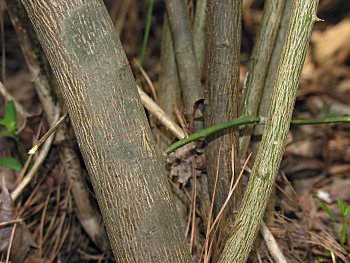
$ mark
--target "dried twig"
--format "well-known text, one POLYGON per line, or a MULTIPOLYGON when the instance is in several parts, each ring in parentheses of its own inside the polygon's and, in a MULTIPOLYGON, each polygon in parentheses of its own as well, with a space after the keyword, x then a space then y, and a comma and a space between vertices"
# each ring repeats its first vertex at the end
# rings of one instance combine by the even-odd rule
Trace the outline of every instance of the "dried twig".
POLYGON ((264 222, 262 222, 260 231, 264 239, 268 249, 270 253, 274 259, 276 263, 287 263, 287 261, 279 247, 274 237, 264 222))
POLYGON ((39 147, 46 141, 48 137, 56 131, 65 120, 68 116, 69 115, 65 114, 50 128, 48 132, 46 132, 43 137, 39 139, 36 143, 28 152, 29 155, 31 155, 35 154, 39 147))
MULTIPOLYGON (((47 139, 42 148, 42 150, 39 155, 31 170, 29 172, 14 190, 11 194, 11 198, 12 198, 14 202, 20 195, 33 178, 39 169, 46 158, 47 155, 51 147, 54 137, 52 133, 47 139)), ((57 113, 56 113, 55 119, 57 123, 59 114, 57 113)))
POLYGON ((176 123, 172 121, 168 115, 147 95, 140 87, 137 87, 142 102, 145 108, 148 110, 158 118, 160 122, 172 132, 177 138, 181 139, 185 137, 185 135, 183 131, 176 123))
POLYGON ((17 223, 14 223, 14 225, 11 232, 10 240, 7 252, 6 259, 6 263, 9 263, 10 261, 11 248, 12 248, 14 237, 17 225, 17 223))

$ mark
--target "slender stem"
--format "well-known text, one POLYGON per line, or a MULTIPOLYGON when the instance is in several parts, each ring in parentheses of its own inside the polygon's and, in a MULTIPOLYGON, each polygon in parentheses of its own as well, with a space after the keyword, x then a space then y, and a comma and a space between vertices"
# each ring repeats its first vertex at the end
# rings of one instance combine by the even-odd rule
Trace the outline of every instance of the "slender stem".
POLYGON ((205 38, 206 18, 206 14, 207 0, 198 0, 196 6, 196 10, 193 28, 193 32, 194 48, 196 57, 198 73, 200 77, 203 69, 203 68, 205 52, 205 38))
POLYGON ((350 116, 347 116, 343 117, 337 117, 320 119, 302 120, 293 120, 292 119, 291 124, 296 125, 315 125, 319 124, 338 123, 350 122, 350 116))
MULTIPOLYGON (((164 152, 168 155, 170 154, 179 148, 187 144, 215 133, 226 129, 244 125, 251 124, 266 124, 266 118, 262 117, 257 117, 243 116, 220 124, 209 127, 191 135, 169 146, 164 152)), ((320 119, 302 120, 291 120, 291 125, 312 125, 334 123, 345 123, 350 122, 350 116, 346 116, 344 117, 336 117, 320 119)))
POLYGON ((152 16, 153 12, 154 0, 149 0, 148 3, 146 19, 145 31, 144 34, 143 41, 140 53, 140 63, 141 67, 144 65, 145 53, 147 47, 150 30, 152 22, 152 16))
POLYGON ((50 136, 52 134, 56 131, 65 120, 68 116, 68 114, 65 114, 55 123, 43 137, 36 142, 36 143, 28 152, 29 155, 33 155, 38 149, 50 136))
POLYGON ((257 123, 259 123, 260 119, 260 117, 253 117, 246 116, 238 118, 237 118, 227 122, 209 127, 191 135, 169 146, 165 151, 166 154, 169 154, 173 152, 177 149, 187 144, 196 140, 200 139, 217 132, 224 130, 224 129, 236 127, 242 125, 257 123))

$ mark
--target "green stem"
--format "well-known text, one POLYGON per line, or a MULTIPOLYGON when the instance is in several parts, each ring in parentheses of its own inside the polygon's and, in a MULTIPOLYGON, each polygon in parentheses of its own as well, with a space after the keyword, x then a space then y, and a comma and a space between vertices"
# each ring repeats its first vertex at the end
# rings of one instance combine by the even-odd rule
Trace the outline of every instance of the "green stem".
POLYGON ((173 152, 177 149, 187 144, 196 140, 200 139, 217 132, 221 131, 225 129, 236 127, 241 125, 257 123, 260 121, 260 117, 255 117, 243 116, 245 117, 240 117, 221 124, 215 125, 192 134, 184 139, 180 140, 173 144, 168 147, 165 151, 166 154, 169 154, 173 152))
POLYGON ((140 63, 141 67, 143 67, 145 56, 145 52, 147 47, 149 36, 151 26, 152 22, 152 16, 153 12, 154 0, 149 0, 148 5, 146 19, 145 31, 144 34, 143 41, 140 53, 140 63))
MULTIPOLYGON (((221 124, 215 125, 211 127, 204 129, 185 138, 176 142, 168 147, 164 152, 168 155, 176 150, 181 147, 187 144, 215 133, 226 129, 249 124, 265 124, 265 118, 257 117, 244 116, 229 121, 221 124)), ((345 117, 337 117, 320 119, 302 120, 291 120, 291 125, 312 125, 334 123, 343 123, 350 122, 350 115, 345 117)))

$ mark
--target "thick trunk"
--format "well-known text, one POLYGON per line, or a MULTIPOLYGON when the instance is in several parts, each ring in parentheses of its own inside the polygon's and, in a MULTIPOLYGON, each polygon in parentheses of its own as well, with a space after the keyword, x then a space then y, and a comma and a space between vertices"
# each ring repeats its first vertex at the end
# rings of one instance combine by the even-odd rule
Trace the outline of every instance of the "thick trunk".
MULTIPOLYGON (((55 114, 60 111, 59 99, 54 92, 54 86, 50 83, 53 78, 49 69, 48 63, 31 24, 23 5, 20 0, 7 0, 6 3, 12 22, 16 30, 17 36, 37 93, 47 118, 50 124, 54 123, 55 114)), ((80 222, 87 233, 95 244, 107 253, 110 249, 106 233, 102 223, 100 213, 89 200, 88 190, 84 181, 81 166, 76 152, 68 144, 62 143, 70 139, 68 128, 64 123, 57 132, 55 138, 55 142, 61 144, 59 148, 60 154, 67 177, 71 185, 75 204, 76 214, 80 222)))
POLYGON ((112 23, 102 2, 97 0, 83 1, 66 1, 22 0, 24 4, 53 70, 67 106, 83 157, 87 167, 102 214, 115 258, 119 262, 191 262, 190 256, 175 207, 172 201, 170 189, 166 179, 164 165, 160 152, 156 150, 142 105, 140 101, 129 65, 112 23))

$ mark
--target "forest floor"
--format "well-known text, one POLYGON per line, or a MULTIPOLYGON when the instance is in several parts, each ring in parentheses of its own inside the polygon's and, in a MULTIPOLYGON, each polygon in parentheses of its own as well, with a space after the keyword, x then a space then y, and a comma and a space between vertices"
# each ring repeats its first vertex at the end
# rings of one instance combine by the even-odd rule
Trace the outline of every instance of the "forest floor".
MULTIPOLYGON (((347 215, 350 211, 350 124, 342 123, 310 126, 292 126, 289 133, 288 142, 277 181, 275 210, 268 226, 288 262, 350 262, 350 225, 347 215)), ((3 243, 12 242, 12 250, 20 254, 30 252, 31 256, 28 262, 112 262, 114 257, 105 253, 91 241, 81 226, 75 213, 71 187, 65 176, 59 154, 58 146, 53 145, 42 166, 30 184, 22 193, 20 202, 12 203, 6 190, 3 186, 0 198, 0 250, 4 249, 3 243), (13 236, 12 231, 5 233, 1 223, 18 219, 22 220, 13 236)), ((315 25, 309 50, 302 75, 293 116, 296 119, 314 119, 332 116, 344 116, 350 114, 350 7, 349 1, 322 0, 320 4, 318 16, 326 21, 315 25)), ((33 85, 14 30, 4 5, 1 5, 1 18, 3 25, 1 44, 1 80, 8 91, 24 108, 27 113, 26 119, 18 118, 18 137, 25 150, 30 149, 34 142, 43 135, 49 127, 33 85)), ((199 142, 194 151, 188 152, 170 166, 173 185, 185 198, 184 207, 181 214, 185 231, 192 248, 193 258, 199 260, 205 239, 205 233, 202 216, 199 212, 192 216, 193 207, 197 207, 201 200, 201 181, 199 177, 205 173, 204 144, 199 142), (197 180, 196 199, 193 193, 194 184, 192 174, 193 168, 198 171, 197 180)), ((107 1, 106 5, 115 24, 122 29, 120 37, 135 75, 148 93, 152 94, 134 59, 138 59, 143 36, 147 5, 147 1, 130 1, 124 21, 119 20, 121 1, 107 1)), ((262 1, 244 1, 241 61, 241 85, 242 87, 262 13, 262 1)), ((160 63, 160 52, 164 7, 161 1, 156 1, 149 43, 146 52, 144 69, 156 89, 159 83, 160 63)), ((252 261, 263 262, 274 262, 263 240, 260 236, 252 254, 252 261)), ((13 157, 21 160, 15 142, 11 139, 0 136, 0 155, 13 157)), ((0 167, 0 175, 7 177, 6 185, 10 193, 18 184, 20 171, 0 167)), ((0 116, 4 116, 5 106, 4 100, 0 97, 0 116)), ((153 116, 149 114, 150 123, 154 129, 157 125, 153 116)), ((87 184, 91 191, 90 198, 94 198, 93 191, 85 172, 87 184)), ((0 260, 5 261, 7 251, 3 251, 0 260)), ((77 142, 71 142, 78 153, 77 142)), ((189 9, 193 14, 193 5, 189 4, 189 9)))

